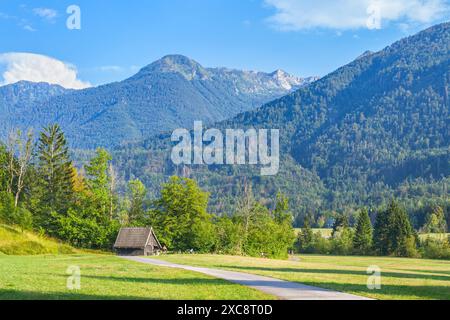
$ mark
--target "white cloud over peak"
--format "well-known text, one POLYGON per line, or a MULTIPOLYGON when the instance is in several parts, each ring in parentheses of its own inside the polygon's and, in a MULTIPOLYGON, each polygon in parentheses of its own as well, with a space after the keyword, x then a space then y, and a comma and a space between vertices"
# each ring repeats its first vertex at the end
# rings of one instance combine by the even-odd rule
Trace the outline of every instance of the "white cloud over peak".
POLYGON ((90 83, 79 80, 77 74, 77 70, 74 66, 47 56, 29 53, 14 53, 0 53, 0 85, 5 85, 15 83, 24 80, 34 82, 44 82, 61 85, 62 87, 74 89, 83 89, 91 86, 90 83))
POLYGON ((305 29, 320 28, 325 28, 342 30, 364 28, 368 28, 368 21, 374 17, 378 16, 379 20, 378 29, 390 22, 398 22, 410 24, 415 23, 425 24, 434 22, 440 19, 448 17, 450 13, 450 0, 322 0, 318 1, 302 0, 265 0, 265 4, 276 9, 276 13, 268 20, 274 25, 281 30, 288 31, 296 31, 305 29))

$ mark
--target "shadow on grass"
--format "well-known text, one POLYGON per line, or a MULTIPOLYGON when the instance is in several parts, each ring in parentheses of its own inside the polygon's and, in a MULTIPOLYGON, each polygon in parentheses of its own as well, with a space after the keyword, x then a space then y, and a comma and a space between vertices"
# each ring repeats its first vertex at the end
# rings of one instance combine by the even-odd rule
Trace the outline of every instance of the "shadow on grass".
MULTIPOLYGON (((85 294, 74 291, 72 292, 62 292, 58 291, 54 292, 48 292, 28 291, 9 289, 0 289, 0 300, 153 300, 161 298, 126 295, 127 294, 119 295, 85 294)), ((197 286, 201 285, 206 286, 231 286, 236 285, 221 279, 187 278, 166 279, 152 278, 127 277, 113 276, 106 276, 84 275, 83 274, 82 279, 100 280, 109 283, 115 283, 120 282, 132 284, 135 283, 155 285, 161 284, 164 285, 197 286)), ((124 294, 126 291, 126 287, 123 288, 124 294)), ((61 277, 66 277, 66 275, 61 275, 61 277)), ((97 287, 101 289, 101 285, 97 287)), ((150 288, 148 292, 152 292, 150 288)))
POLYGON ((155 298, 140 297, 134 296, 118 295, 105 295, 87 294, 58 292, 48 292, 44 293, 42 292, 28 291, 5 289, 0 289, 0 300, 154 300, 155 298))
POLYGON ((141 283, 162 284, 185 285, 232 285, 232 283, 221 279, 217 279, 211 278, 212 279, 204 278, 174 278, 170 279, 150 278, 131 277, 111 276, 84 275, 81 277, 90 279, 110 281, 116 281, 132 283, 141 283))
MULTIPOLYGON (((427 274, 439 274, 444 277, 447 277, 450 282, 450 270, 425 270, 407 269, 402 269, 403 271, 410 272, 420 273, 427 274)), ((450 267, 450 260, 449 262, 449 269, 450 267)))
MULTIPOLYGON (((422 299, 450 299, 450 287, 440 286, 418 286, 396 285, 383 285, 381 290, 369 290, 366 283, 360 284, 343 284, 332 282, 321 282, 305 281, 299 282, 291 281, 291 282, 248 280, 240 280, 239 283, 246 286, 258 287, 261 286, 269 286, 281 289, 291 289, 306 290, 301 286, 303 285, 316 287, 318 291, 332 290, 342 292, 350 292, 366 296, 371 295, 383 296, 384 295, 389 296, 393 299, 403 299, 412 296, 422 299)), ((107 276, 85 276, 83 277, 94 279, 112 281, 132 282, 160 284, 195 285, 232 285, 232 283, 221 279, 191 279, 187 278, 173 279, 136 278, 130 277, 107 276)), ((358 273, 366 276, 368 275, 364 273, 358 273)))
MULTIPOLYGON (((366 296, 371 296, 382 300, 384 295, 390 299, 408 299, 412 297, 418 299, 433 299, 450 300, 450 294, 449 289, 445 287, 425 286, 414 286, 390 285, 382 286, 382 290, 368 290, 365 285, 351 284, 347 285, 328 282, 314 283, 305 282, 306 285, 320 285, 321 287, 343 292, 347 292, 351 291, 354 294, 358 294, 366 296)), ((161 298, 136 296, 123 294, 122 295, 83 294, 74 292, 72 293, 64 292, 41 292, 5 289, 0 289, 0 300, 162 300, 161 298)), ((204 283, 204 279, 200 280, 204 283)))
POLYGON ((369 290, 366 284, 346 284, 327 282, 322 282, 318 283, 314 282, 302 282, 308 285, 314 286, 318 286, 342 292, 349 292, 358 295, 373 297, 377 299, 387 299, 394 300, 411 299, 411 297, 421 300, 437 299, 438 300, 450 300, 450 291, 449 287, 439 286, 416 286, 394 285, 382 285, 381 289, 377 290, 369 290))
MULTIPOLYGON (((367 276, 367 273, 364 271, 346 270, 326 269, 311 269, 289 268, 281 268, 259 267, 235 266, 221 265, 216 268, 226 269, 230 269, 242 271, 264 271, 271 272, 294 273, 306 273, 329 274, 356 275, 363 276, 367 276)), ((387 272, 382 272, 382 276, 389 277, 399 278, 414 279, 433 280, 442 281, 450 281, 450 276, 442 275, 434 275, 411 273, 387 272)), ((416 272, 411 270, 407 270, 411 272, 416 272)))
MULTIPOLYGON (((219 279, 162 279, 140 278, 125 277, 97 276, 83 276, 86 278, 114 281, 120 281, 133 283, 134 282, 150 283, 155 284, 165 284, 198 285, 235 285, 233 282, 225 280, 219 279)), ((240 280, 236 282, 244 286, 257 287, 271 287, 279 289, 292 289, 305 290, 304 285, 298 283, 285 281, 271 280, 240 280)), ((328 290, 320 288, 315 288, 319 291, 328 291, 328 290)))
MULTIPOLYGON (((96 275, 82 274, 82 279, 88 279, 105 281, 114 282, 137 283, 150 284, 161 284, 184 285, 233 285, 232 283, 222 279, 216 278, 163 278, 141 277, 119 276, 100 275, 96 275)), ((66 280, 67 274, 41 273, 41 275, 52 276, 56 276, 66 280)), ((31 273, 28 275, 32 275, 31 273)))

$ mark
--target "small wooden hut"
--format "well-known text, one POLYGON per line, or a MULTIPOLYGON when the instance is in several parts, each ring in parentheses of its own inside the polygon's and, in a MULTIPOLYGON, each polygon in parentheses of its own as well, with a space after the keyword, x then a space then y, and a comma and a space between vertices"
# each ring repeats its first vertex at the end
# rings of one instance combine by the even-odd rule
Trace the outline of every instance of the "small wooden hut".
POLYGON ((156 255, 163 249, 160 243, 157 238, 153 228, 121 228, 117 237, 116 241, 114 245, 114 250, 118 255, 125 256, 143 256, 156 255))

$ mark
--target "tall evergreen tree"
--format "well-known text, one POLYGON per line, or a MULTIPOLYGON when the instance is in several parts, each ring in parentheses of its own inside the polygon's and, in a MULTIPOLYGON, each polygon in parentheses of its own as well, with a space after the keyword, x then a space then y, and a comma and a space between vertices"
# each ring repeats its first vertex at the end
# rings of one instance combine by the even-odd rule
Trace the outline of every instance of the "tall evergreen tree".
POLYGON ((41 132, 38 144, 38 151, 39 171, 42 183, 41 188, 43 206, 52 211, 63 214, 67 211, 73 199, 73 182, 74 174, 72 161, 70 159, 69 151, 64 134, 59 126, 55 124, 47 127, 41 132))
POLYGON ((410 222, 409 217, 405 209, 401 207, 394 199, 390 204, 387 209, 379 213, 376 220, 374 234, 374 240, 375 248, 378 254, 383 255, 412 256, 416 254, 416 245, 415 234, 410 222))
POLYGON ((368 212, 369 211, 365 208, 360 211, 357 221, 354 238, 353 239, 353 246, 356 254, 366 255, 370 253, 372 249, 372 241, 373 233, 372 226, 368 212))
POLYGON ((298 248, 300 252, 307 252, 309 248, 310 249, 313 242, 314 234, 312 228, 311 229, 310 219, 309 217, 305 217, 303 225, 303 227, 300 231, 298 235, 298 248))
POLYGON ((400 206, 397 202, 393 201, 388 209, 389 213, 389 253, 398 256, 411 256, 415 255, 416 246, 414 232, 410 222, 409 217, 405 209, 400 206))
POLYGON ((377 213, 376 219, 374 227, 373 238, 374 249, 378 255, 387 255, 389 252, 389 210, 382 210, 377 213))

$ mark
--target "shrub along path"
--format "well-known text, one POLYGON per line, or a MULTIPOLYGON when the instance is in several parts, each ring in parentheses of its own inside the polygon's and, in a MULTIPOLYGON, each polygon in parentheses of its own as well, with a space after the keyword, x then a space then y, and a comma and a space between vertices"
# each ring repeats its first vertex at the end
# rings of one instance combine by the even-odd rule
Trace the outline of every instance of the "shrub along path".
POLYGON ((299 283, 286 281, 269 277, 240 272, 228 271, 223 270, 183 265, 168 262, 160 260, 137 257, 121 257, 132 261, 148 264, 194 271, 225 280, 250 287, 275 296, 284 300, 371 300, 367 298, 358 296, 311 286, 304 285, 299 283))

